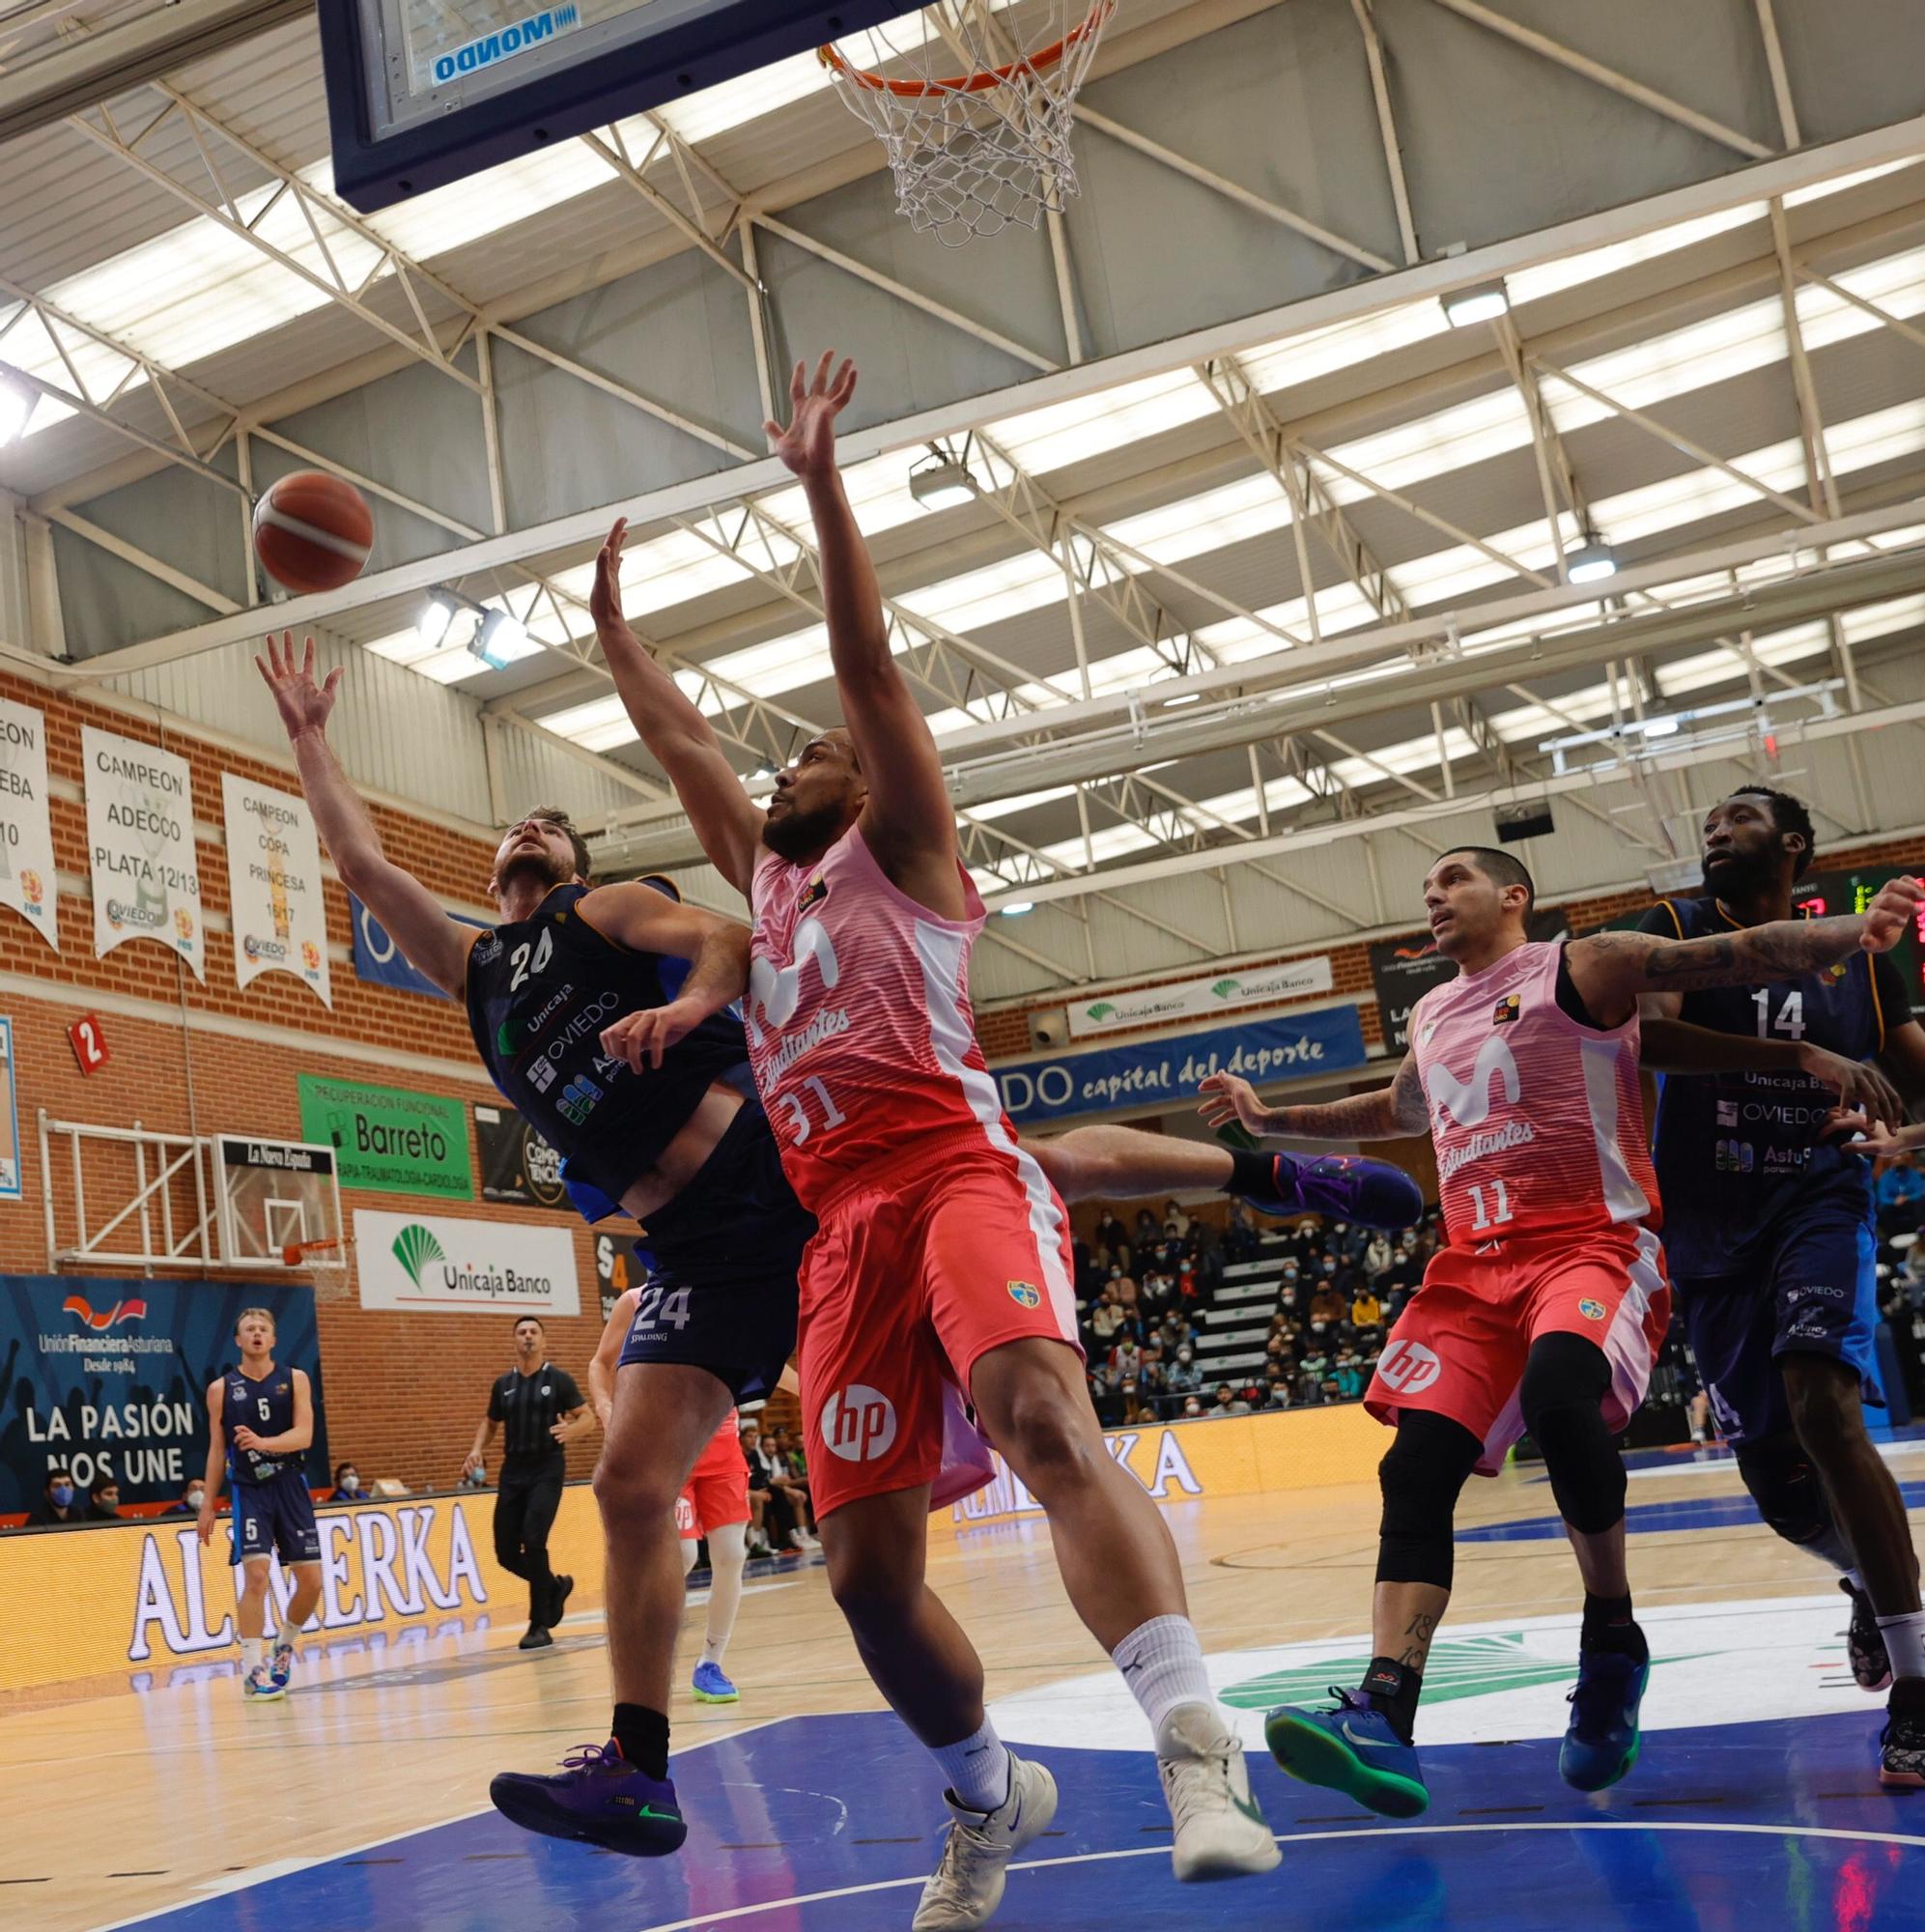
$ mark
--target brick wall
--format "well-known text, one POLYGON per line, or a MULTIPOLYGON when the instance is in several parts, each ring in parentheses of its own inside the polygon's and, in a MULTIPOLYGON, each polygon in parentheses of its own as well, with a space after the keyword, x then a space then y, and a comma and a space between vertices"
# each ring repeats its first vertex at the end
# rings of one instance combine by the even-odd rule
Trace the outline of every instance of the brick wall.
MULTIPOLYGON (((14 1273, 49 1272, 35 1111, 88 1123, 300 1138, 299 1072, 440 1094, 467 1103, 498 1098, 482 1076, 458 1005, 363 983, 344 957, 331 960, 332 1012, 292 976, 272 972, 237 988, 230 934, 210 928, 204 984, 159 943, 137 938, 96 959, 90 901, 62 892, 58 955, 14 913, 0 907, 0 1012, 14 1020, 24 1199, 0 1205, 0 1265, 14 1273), (74 1018, 98 1007, 111 1063, 83 1079, 66 1035, 74 1018), (314 1045, 226 1037, 184 1024, 182 1009, 200 1021, 285 1029, 314 1045), (450 1062, 447 1076, 392 1064, 398 1052, 450 1062), (135 1017, 108 1002, 148 1002, 167 1010, 135 1017), (354 1043, 366 1058, 323 1050, 327 1041, 354 1043)), ((414 1486, 452 1483, 485 1405, 488 1384, 511 1359, 509 1316, 361 1310, 354 1281, 316 1274, 330 1455, 355 1459, 364 1479, 394 1475, 414 1486)), ((158 729, 118 709, 53 695, 32 683, 0 676, 0 692, 46 714, 48 779, 82 788, 81 724, 163 746, 191 762, 195 815, 205 828, 220 826, 222 770, 295 793, 291 771, 158 729)), ((549 1323, 550 1354, 581 1381, 600 1328, 591 1233, 573 1215, 343 1189, 349 1231, 355 1207, 571 1226, 583 1313, 549 1323)), ((374 813, 389 854, 451 902, 485 905, 494 844, 378 807, 374 813)), ((89 868, 83 802, 54 796, 50 805, 59 871, 84 877, 89 868)), ((228 912, 225 850, 204 834, 196 842, 203 908, 212 915, 228 912)), ((347 893, 331 876, 325 885, 330 949, 352 944, 347 893)), ((600 1440, 593 1434, 570 1447, 570 1476, 588 1474, 600 1440)), ((61 1202, 60 1239, 71 1238, 71 1200, 61 1202)), ((63 1264, 61 1272, 127 1272, 63 1264)), ((480 1185, 470 1113, 470 1161, 480 1185)))

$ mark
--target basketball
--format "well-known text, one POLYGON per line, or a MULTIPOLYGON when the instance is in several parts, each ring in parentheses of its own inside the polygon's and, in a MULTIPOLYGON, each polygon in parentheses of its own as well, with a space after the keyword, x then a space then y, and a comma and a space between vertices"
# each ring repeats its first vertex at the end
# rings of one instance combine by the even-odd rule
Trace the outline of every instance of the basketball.
POLYGON ((278 480, 259 499, 253 517, 253 545, 261 565, 275 582, 297 594, 335 589, 353 581, 366 564, 373 542, 373 517, 365 498, 350 483, 322 471, 300 470, 278 480))

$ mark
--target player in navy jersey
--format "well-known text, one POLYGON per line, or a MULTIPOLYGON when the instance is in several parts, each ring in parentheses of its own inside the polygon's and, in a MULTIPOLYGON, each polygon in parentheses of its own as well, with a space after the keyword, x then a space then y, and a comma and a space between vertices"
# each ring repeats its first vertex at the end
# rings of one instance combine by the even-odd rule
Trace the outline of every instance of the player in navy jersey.
MULTIPOLYGON (((1667 1260, 1713 1410, 1767 1524, 1837 1569, 1854 1606, 1848 1642, 1854 1678, 1867 1691, 1891 1687, 1889 1719, 1880 1746, 1882 1783, 1925 1787, 1925 1635, 1915 1557, 1902 1494, 1864 1428, 1863 1399, 1881 1403, 1873 1347, 1878 1323, 1873 1210, 1866 1159, 1848 1143, 1849 1126, 1902 1120, 1902 1101, 1870 1060, 1883 1054, 1908 1094, 1925 1091, 1925 1032, 1911 1019, 1908 991, 1889 955, 1864 953, 1826 972, 1752 986, 1643 997, 1648 1056, 1672 1069, 1662 1080, 1655 1135, 1667 1260)), ((1704 896, 1661 901, 1641 923, 1668 939, 1705 937, 1793 916, 1795 883, 1812 862, 1811 816, 1797 798, 1762 787, 1744 787, 1713 807, 1703 824, 1704 896)))
POLYGON ((249 1701, 270 1701, 284 1697, 297 1653, 297 1634, 316 1607, 322 1588, 318 1525, 303 1468, 314 1432, 311 1386, 305 1371, 278 1366, 273 1359, 275 1322, 269 1310, 243 1309, 234 1330, 241 1361, 209 1385, 210 1448, 197 1527, 202 1544, 211 1543, 222 1475, 232 1489, 232 1563, 238 1570, 236 1621, 242 1656, 242 1691, 249 1701), (270 1656, 267 1653, 266 1623, 271 1559, 276 1555, 292 1572, 295 1587, 270 1656))

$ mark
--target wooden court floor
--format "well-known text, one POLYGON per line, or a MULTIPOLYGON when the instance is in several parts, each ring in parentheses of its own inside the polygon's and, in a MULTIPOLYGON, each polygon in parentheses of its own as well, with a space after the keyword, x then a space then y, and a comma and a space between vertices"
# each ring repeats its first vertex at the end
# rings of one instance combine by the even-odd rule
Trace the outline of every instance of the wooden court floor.
MULTIPOLYGON (((346 1860, 361 1877, 384 1861, 376 1845, 483 1811, 493 1771, 546 1768, 569 1747, 606 1734, 607 1691, 598 1605, 570 1616, 552 1653, 518 1653, 519 1626, 449 1626, 401 1653, 359 1640, 309 1645, 287 1702, 248 1708, 225 1664, 141 1692, 99 1682, 0 1707, 0 1770, 9 1798, 0 1881, 0 1924, 54 1932, 116 1925, 155 1912, 185 1927, 292 1925, 284 1912, 266 1912, 275 1875, 346 1860)), ((1844 1754, 1825 1775, 1846 1797, 1877 1710, 1843 1679, 1843 1599, 1830 1607, 1826 1577, 1752 1521, 1733 1469, 1671 1459, 1636 1470, 1631 1488, 1633 1583, 1660 1661, 1648 1713, 1652 1725, 1815 1724, 1844 1754)), ((1197 1620, 1224 1694, 1250 1729, 1269 1701, 1320 1699, 1323 1682, 1351 1682, 1367 1624, 1377 1502, 1373 1481, 1325 1491, 1170 1505, 1197 1620)), ((1551 1735, 1574 1651, 1575 1575, 1542 1480, 1514 1469, 1467 1493, 1452 1621, 1435 1655, 1422 1745, 1444 1747, 1551 1735)), ((938 1542, 930 1576, 983 1651, 999 1724, 1012 1741, 1130 1754, 1144 1744, 1139 1719, 1062 1599, 1044 1527, 1023 1522, 938 1542)), ((840 1718, 880 1709, 834 1608, 819 1566, 751 1581, 727 1662, 744 1701, 721 1711, 680 1698, 673 1719, 678 1751, 794 1719, 840 1718)), ((761 1906, 678 1919, 644 1891, 613 1925, 868 1926, 870 1917, 772 1917, 761 1906)), ((1288 1784, 1262 1760, 1258 1790, 1275 1828, 1319 1822, 1343 1802, 1288 1784)), ((1925 1798, 1873 1803, 1872 1840, 1925 1846, 1925 1798)), ((1190 1922, 1246 1923, 1256 1895, 1241 1887, 1198 1895, 1190 1922)), ((1917 1523, 1925 1520, 1925 1440, 1890 1450, 1917 1523)), ((906 1924, 915 1897, 894 1873, 853 1891, 888 1893, 875 1922, 906 1924)), ((845 1768, 838 1799, 857 1833, 871 1787, 862 1764, 845 1768)), ((1909 1851, 1916 1926, 1925 1926, 1925 1851, 1909 1851)), ((495 1925, 481 1903, 410 1921, 495 1925)), ((522 1856, 511 1849, 465 1853, 469 1887, 487 1885, 487 1860, 522 1856)), ((361 1895, 337 1922, 402 1922, 361 1895)), ((693 1657, 701 1616, 695 1605, 683 1651, 693 1657)), ((1662 1759, 1665 1734, 1656 1731, 1646 1759, 1662 1759)), ((928 1833, 941 1823, 930 1777, 928 1833)), ((1048 1923, 1083 1923, 1053 1908, 1048 1923)))

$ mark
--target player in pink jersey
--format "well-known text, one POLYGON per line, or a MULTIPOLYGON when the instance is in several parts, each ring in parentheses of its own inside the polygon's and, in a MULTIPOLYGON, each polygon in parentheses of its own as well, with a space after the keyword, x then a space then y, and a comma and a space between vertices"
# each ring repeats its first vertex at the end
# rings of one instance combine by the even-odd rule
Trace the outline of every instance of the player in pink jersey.
POLYGON ((1325 1713, 1284 1706, 1265 1724, 1273 1754, 1291 1776, 1343 1790, 1387 1816, 1415 1816, 1429 1802, 1411 1738, 1425 1661, 1451 1594, 1454 1507, 1472 1469, 1491 1474, 1526 1428, 1537 1440, 1586 1586, 1578 1680, 1559 1770, 1579 1790, 1601 1790, 1628 1772, 1639 1750, 1638 1707, 1649 1674, 1649 1650, 1634 1620, 1625 1554, 1625 1470, 1612 1439, 1642 1400, 1668 1317, 1669 1293, 1656 1236, 1658 1206, 1638 1083, 1638 996, 1794 977, 1895 944, 1922 896, 1915 881, 1893 881, 1862 917, 1774 923, 1685 942, 1614 932, 1567 943, 1530 943, 1525 930, 1535 893, 1524 867, 1501 850, 1462 848, 1440 857, 1424 885, 1430 932, 1459 976, 1424 995, 1410 1016, 1410 1051, 1390 1087, 1322 1106, 1266 1108, 1232 1075, 1207 1081, 1206 1119, 1239 1118, 1252 1131, 1358 1140, 1428 1131, 1434 1140, 1448 1238, 1392 1333, 1365 1400, 1398 1433, 1379 1469, 1384 1504, 1373 1621, 1374 1657, 1361 1688, 1325 1713))
POLYGON ((1411 1185, 1378 1162, 1292 1163, 1117 1128, 1090 1128, 1029 1151, 1006 1122, 974 1034, 966 967, 984 909, 958 859, 954 817, 932 736, 890 650, 876 579, 835 466, 834 419, 854 391, 854 371, 825 356, 811 383, 798 367, 787 432, 769 426, 776 448, 803 480, 815 522, 830 645, 848 727, 812 739, 779 777, 766 817, 754 810, 703 715, 625 629, 615 598, 622 526, 612 531, 597 580, 598 634, 633 722, 672 781, 713 863, 751 899, 756 932, 745 1012, 759 1087, 795 1190, 821 1224, 804 1263, 802 1370, 810 1473, 832 1582, 873 1680, 944 1769, 954 1823, 914 1920, 920 1932, 981 1926, 999 1902, 1010 1856, 1048 1827, 1057 1797, 1047 1771, 1012 1758, 986 1720, 980 1660, 924 1580, 925 1520, 953 1450, 974 1435, 956 1395, 966 1390, 997 1445, 1046 1509, 1071 1600, 1124 1673, 1151 1723, 1173 1819, 1176 1875, 1192 1879, 1270 1869, 1279 1855, 1252 1799, 1240 1749, 1214 1707, 1172 1538, 1143 1489, 1104 1453, 1076 1349, 1065 1216, 1057 1191, 1123 1195, 1209 1186, 1400 1224, 1422 1205, 1411 1185))

